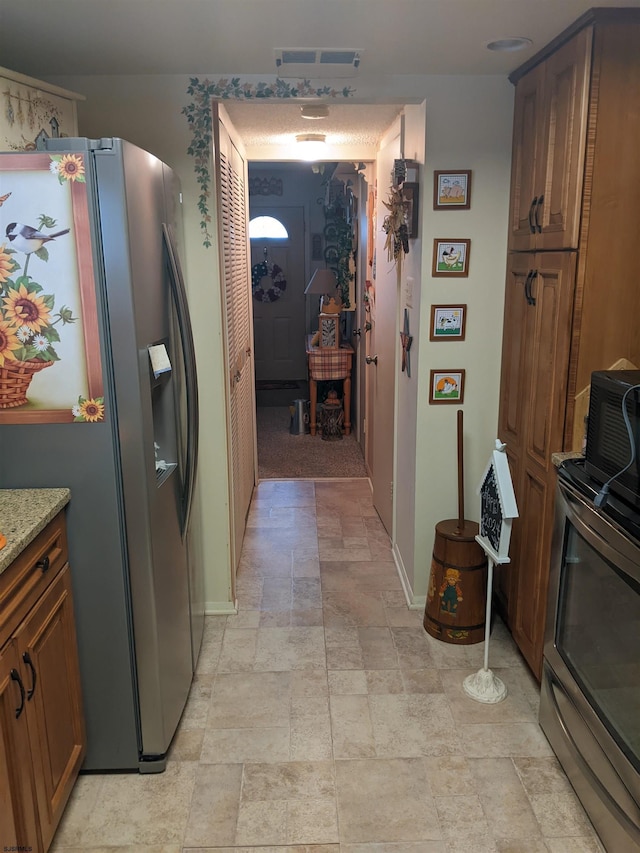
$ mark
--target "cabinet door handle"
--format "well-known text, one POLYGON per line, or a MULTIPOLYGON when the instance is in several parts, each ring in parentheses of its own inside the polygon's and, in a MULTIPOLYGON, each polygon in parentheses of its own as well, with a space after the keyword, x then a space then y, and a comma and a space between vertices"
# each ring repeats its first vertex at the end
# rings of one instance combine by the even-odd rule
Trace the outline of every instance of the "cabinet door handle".
POLYGON ((21 696, 21 701, 19 707, 15 711, 15 719, 19 718, 24 708, 25 702, 25 689, 19 674, 17 670, 14 667, 10 672, 10 676, 13 681, 16 681, 19 687, 21 696))
POLYGON ((539 196, 535 205, 534 221, 535 223, 535 229, 538 233, 542 233, 542 228, 539 217, 539 213, 542 206, 544 202, 544 194, 539 196))
POLYGON ((533 272, 533 270, 529 270, 524 285, 524 292, 525 298, 528 304, 530 304, 529 286, 530 282, 533 272))
POLYGON ((27 690, 27 701, 31 700, 35 692, 37 677, 36 673, 35 668, 28 652, 24 652, 22 658, 24 663, 30 668, 31 672, 32 679, 31 688, 27 690))
POLYGON ((536 306, 536 298, 532 294, 531 287, 533 282, 538 276, 537 270, 532 270, 527 278, 527 281, 525 285, 526 291, 526 296, 528 304, 532 306, 536 306))
POLYGON ((372 356, 367 356, 365 357, 365 361, 367 365, 373 364, 377 365, 378 361, 378 357, 379 356, 376 355, 372 356))
POLYGON ((535 224, 533 218, 534 207, 536 206, 538 201, 538 197, 537 196, 532 199, 529 210, 528 214, 528 218, 530 233, 535 234, 536 230, 535 224))
POLYGON ((36 568, 39 568, 43 574, 47 572, 50 567, 50 559, 48 555, 46 555, 36 563, 36 568))

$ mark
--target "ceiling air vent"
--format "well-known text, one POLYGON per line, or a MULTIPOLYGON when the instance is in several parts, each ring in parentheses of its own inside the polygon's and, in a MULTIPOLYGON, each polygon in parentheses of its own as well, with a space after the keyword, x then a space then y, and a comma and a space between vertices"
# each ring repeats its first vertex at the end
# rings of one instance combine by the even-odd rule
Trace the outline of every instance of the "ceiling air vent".
POLYGON ((305 78, 316 79, 347 78, 356 76, 360 61, 362 51, 350 49, 289 49, 275 49, 275 57, 278 76, 285 78, 305 78))

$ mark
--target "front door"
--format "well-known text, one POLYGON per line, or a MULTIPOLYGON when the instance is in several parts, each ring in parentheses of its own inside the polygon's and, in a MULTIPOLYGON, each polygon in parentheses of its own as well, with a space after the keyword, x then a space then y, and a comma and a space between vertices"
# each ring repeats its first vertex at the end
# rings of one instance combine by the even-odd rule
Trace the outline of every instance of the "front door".
POLYGON ((284 224, 288 238, 251 238, 251 250, 255 360, 256 380, 306 380, 305 323, 305 296, 304 207, 259 207, 251 211, 251 216, 272 216, 284 224), (260 272, 265 269, 267 274, 260 277, 260 272))

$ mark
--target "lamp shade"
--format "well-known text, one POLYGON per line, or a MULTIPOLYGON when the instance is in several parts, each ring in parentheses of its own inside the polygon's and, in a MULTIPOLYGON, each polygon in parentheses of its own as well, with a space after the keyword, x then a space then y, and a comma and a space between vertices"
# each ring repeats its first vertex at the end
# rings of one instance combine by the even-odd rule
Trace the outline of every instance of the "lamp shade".
POLYGON ((335 274, 332 270, 324 268, 325 269, 317 269, 313 274, 304 292, 305 294, 312 294, 323 295, 328 294, 332 296, 336 296, 337 279, 335 274))

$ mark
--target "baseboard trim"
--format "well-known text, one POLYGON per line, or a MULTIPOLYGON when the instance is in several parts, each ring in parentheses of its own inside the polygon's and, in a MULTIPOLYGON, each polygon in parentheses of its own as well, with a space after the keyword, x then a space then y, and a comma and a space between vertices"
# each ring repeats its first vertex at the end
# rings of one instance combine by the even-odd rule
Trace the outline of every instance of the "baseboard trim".
POLYGON ((392 552, 398 575, 401 582, 407 605, 410 610, 424 610, 426 603, 426 596, 415 596, 412 590, 401 555, 395 543, 392 548, 392 552))
POLYGON ((235 615, 238 613, 237 602, 205 602, 205 615, 235 615))

